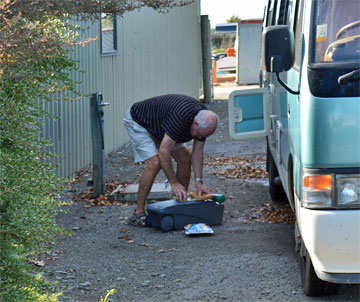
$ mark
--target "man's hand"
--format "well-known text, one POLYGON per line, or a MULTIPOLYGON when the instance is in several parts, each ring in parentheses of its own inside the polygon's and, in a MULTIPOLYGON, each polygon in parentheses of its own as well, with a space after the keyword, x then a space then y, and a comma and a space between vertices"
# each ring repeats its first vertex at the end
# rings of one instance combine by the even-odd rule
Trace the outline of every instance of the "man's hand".
POLYGON ((204 194, 208 194, 212 193, 210 191, 202 182, 198 181, 197 183, 196 181, 196 192, 198 196, 200 196, 204 194))
POLYGON ((171 184, 171 186, 172 190, 175 195, 177 200, 181 202, 186 201, 187 199, 187 192, 184 186, 177 182, 178 183, 171 184))
POLYGON ((177 180, 176 175, 173 169, 171 159, 170 153, 172 148, 176 142, 172 139, 166 134, 165 134, 159 148, 159 157, 161 166, 170 183, 172 190, 176 197, 178 201, 183 202, 181 201, 186 201, 187 197, 187 191, 183 185, 177 180))

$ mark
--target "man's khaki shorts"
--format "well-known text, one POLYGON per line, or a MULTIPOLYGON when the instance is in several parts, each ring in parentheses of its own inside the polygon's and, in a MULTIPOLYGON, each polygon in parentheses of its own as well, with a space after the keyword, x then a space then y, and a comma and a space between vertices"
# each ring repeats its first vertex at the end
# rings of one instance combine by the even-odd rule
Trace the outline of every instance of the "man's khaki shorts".
MULTIPOLYGON (((130 108, 125 115, 124 119, 123 119, 125 127, 132 143, 133 148, 134 152, 134 159, 135 163, 144 161, 158 154, 158 148, 160 143, 156 141, 150 133, 143 127, 137 123, 133 120, 130 113, 130 108)), ((172 151, 183 147, 187 147, 185 143, 176 143, 172 149, 172 151)))

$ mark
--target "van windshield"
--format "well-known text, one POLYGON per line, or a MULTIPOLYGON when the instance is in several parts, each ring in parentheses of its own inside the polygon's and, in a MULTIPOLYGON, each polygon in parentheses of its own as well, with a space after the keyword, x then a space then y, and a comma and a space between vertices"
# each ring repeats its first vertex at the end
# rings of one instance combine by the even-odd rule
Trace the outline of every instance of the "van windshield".
POLYGON ((315 3, 315 8, 313 21, 314 35, 314 47, 312 59, 312 63, 353 63, 359 64, 360 58, 360 0, 317 0, 315 3))

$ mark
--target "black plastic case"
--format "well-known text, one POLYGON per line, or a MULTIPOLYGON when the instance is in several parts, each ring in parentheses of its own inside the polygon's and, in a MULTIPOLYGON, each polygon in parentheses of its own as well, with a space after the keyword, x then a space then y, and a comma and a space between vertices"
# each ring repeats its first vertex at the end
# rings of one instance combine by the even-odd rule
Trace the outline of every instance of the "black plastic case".
POLYGON ((224 205, 212 200, 198 201, 193 200, 184 202, 179 202, 176 200, 168 200, 166 201, 158 202, 148 205, 147 208, 148 215, 146 219, 146 226, 151 227, 160 228, 164 231, 178 230, 183 229, 187 224, 204 223, 210 226, 213 225, 218 225, 222 224, 224 205))

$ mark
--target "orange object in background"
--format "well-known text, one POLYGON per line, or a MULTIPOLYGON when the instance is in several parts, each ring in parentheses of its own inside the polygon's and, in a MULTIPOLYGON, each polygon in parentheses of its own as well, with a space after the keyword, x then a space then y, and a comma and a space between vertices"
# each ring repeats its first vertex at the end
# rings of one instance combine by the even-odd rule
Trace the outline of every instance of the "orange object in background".
POLYGON ((236 56, 236 52, 234 48, 227 48, 229 49, 225 49, 227 50, 225 51, 228 57, 235 56, 236 56))
POLYGON ((213 75, 213 83, 216 84, 217 84, 217 80, 216 69, 216 60, 213 60, 212 64, 213 63, 212 71, 213 75))

